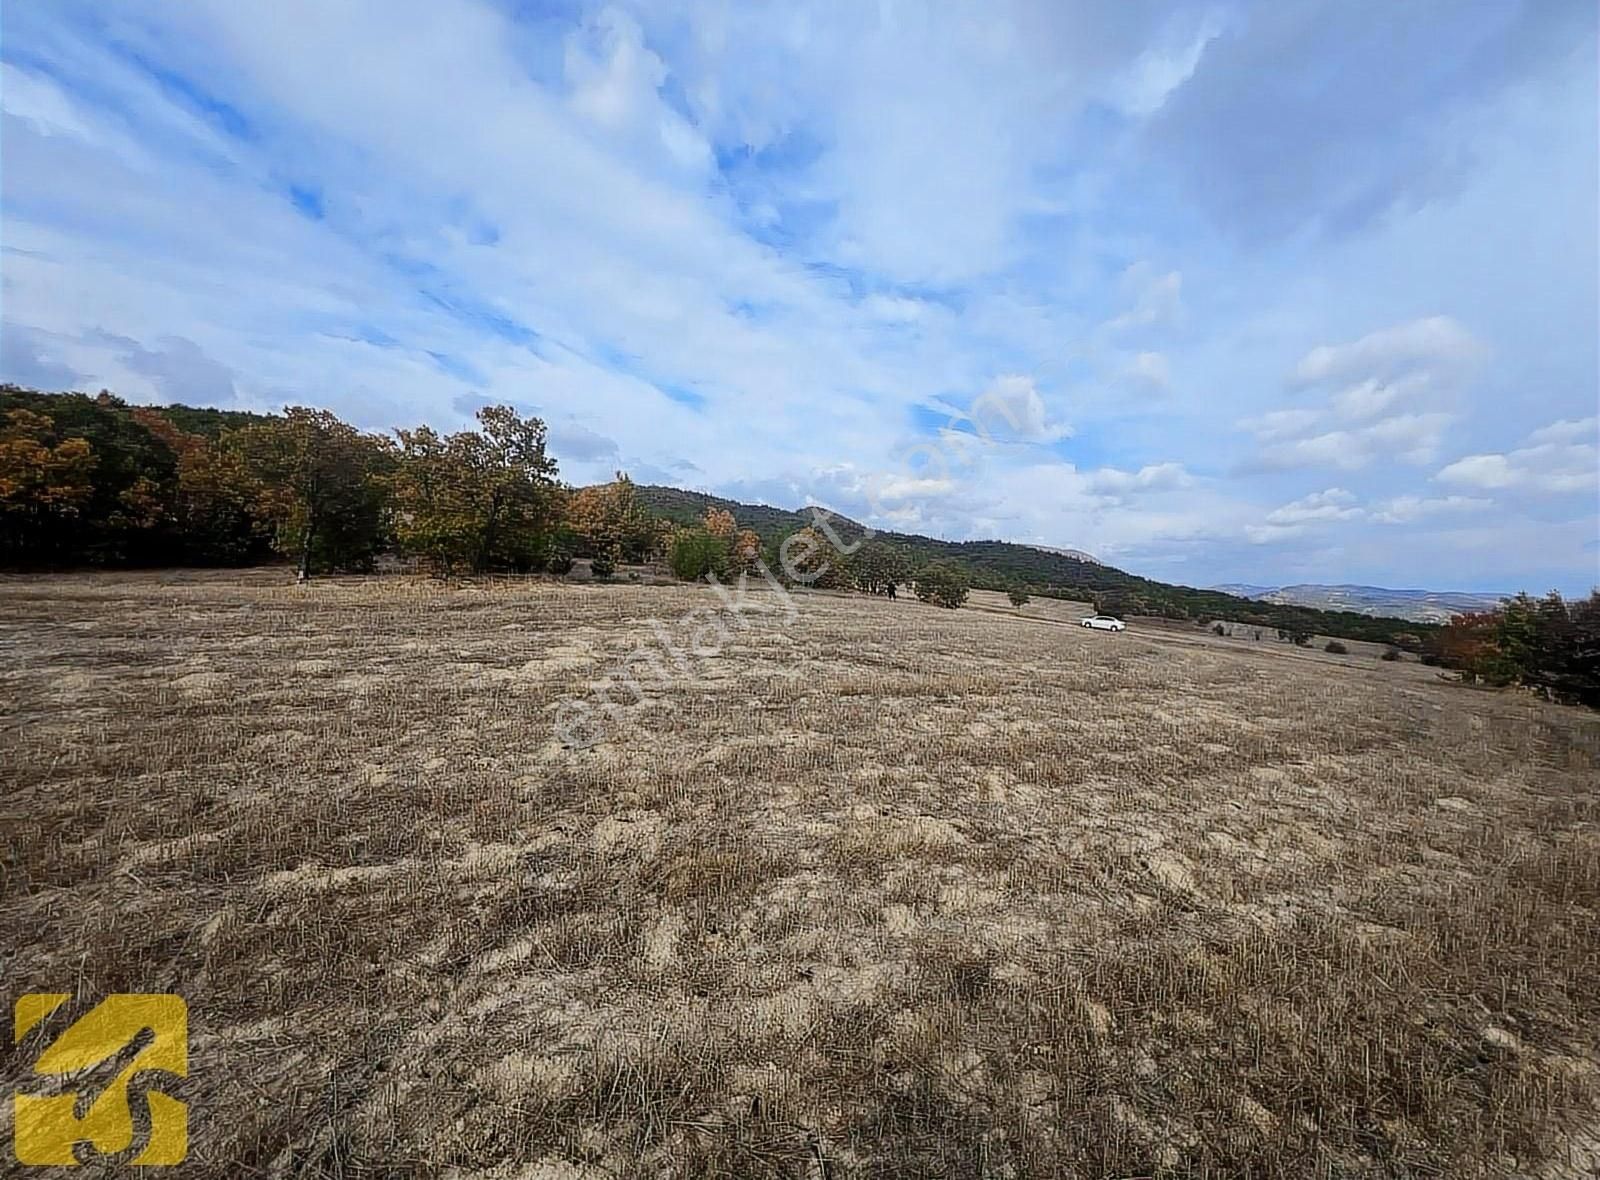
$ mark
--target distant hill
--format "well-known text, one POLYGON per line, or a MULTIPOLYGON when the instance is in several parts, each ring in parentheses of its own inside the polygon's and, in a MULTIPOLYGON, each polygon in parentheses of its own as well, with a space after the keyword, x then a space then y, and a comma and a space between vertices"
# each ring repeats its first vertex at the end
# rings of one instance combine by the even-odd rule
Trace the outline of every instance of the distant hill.
POLYGON ((1491 610, 1507 595, 1477 593, 1387 588, 1348 584, 1331 585, 1305 584, 1277 587, 1242 584, 1225 584, 1210 587, 1214 590, 1258 601, 1310 607, 1323 610, 1350 611, 1364 615, 1396 617, 1416 622, 1444 623, 1461 614, 1491 610))
MULTIPOLYGON (((1305 605, 1264 601, 1219 591, 1161 583, 1107 565, 1080 550, 1058 549, 995 540, 955 542, 917 535, 878 531, 874 539, 904 550, 914 567, 935 560, 955 560, 970 569, 974 588, 1003 591, 1020 585, 1037 594, 1096 603, 1113 612, 1198 620, 1223 619, 1262 627, 1389 643, 1397 633, 1419 631, 1417 623, 1403 616, 1383 617, 1347 609, 1316 609, 1305 605)), ((712 508, 731 512, 740 525, 755 530, 769 546, 812 522, 809 513, 735 501, 705 493, 658 485, 637 485, 639 501, 653 514, 684 524, 696 523, 712 508)), ((847 541, 858 539, 866 529, 858 522, 833 514, 830 525, 847 541)))

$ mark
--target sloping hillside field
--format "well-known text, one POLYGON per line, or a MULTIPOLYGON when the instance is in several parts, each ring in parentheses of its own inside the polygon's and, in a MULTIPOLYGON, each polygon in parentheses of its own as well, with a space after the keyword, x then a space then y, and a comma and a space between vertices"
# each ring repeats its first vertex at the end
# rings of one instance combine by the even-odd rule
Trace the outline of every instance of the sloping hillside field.
MULTIPOLYGON (((188 1076, 146 1083, 188 1103, 188 1176, 962 1176, 1592 1176, 1600 1166, 1600 722, 1594 715, 1442 682, 1429 670, 1165 632, 1091 633, 1045 619, 865 598, 751 596, 736 615, 707 588, 522 584, 454 589, 390 579, 293 587, 268 573, 0 580, 0 935, 8 1004, 26 992, 74 996, 5 1057, 5 1088, 36 1088, 33 1063, 50 1036, 111 992, 177 993, 189 1008, 188 1076)), ((136 1082, 132 1156, 150 1131, 136 1082)))

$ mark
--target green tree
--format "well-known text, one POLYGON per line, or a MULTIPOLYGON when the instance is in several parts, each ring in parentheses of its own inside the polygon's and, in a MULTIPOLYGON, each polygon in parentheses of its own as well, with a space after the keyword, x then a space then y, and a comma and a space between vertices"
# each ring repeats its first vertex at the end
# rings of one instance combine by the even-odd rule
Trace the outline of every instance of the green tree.
POLYGON ((525 570, 542 559, 557 520, 557 462, 546 453, 546 427, 542 419, 519 416, 511 406, 488 406, 477 411, 480 429, 452 435, 447 448, 451 461, 461 465, 466 504, 472 524, 471 565, 476 573, 500 564, 525 570))
POLYGON ((1092 604, 1096 613, 1121 618, 1135 611, 1135 603, 1131 597, 1121 591, 1100 591, 1093 595, 1092 604))
POLYGON ((1027 591, 1018 586, 1014 586, 1008 592, 1008 599, 1013 606, 1019 608, 1027 604, 1030 600, 1030 596, 1027 591))
POLYGON ((672 537, 667 561, 675 576, 684 581, 699 581, 712 574, 722 577, 727 572, 730 561, 730 538, 714 534, 700 527, 678 530, 672 537))
POLYGON ((943 562, 933 562, 925 566, 916 573, 915 582, 916 595, 921 600, 952 609, 959 607, 966 601, 970 587, 970 574, 963 568, 953 563, 943 562))
POLYGON ((382 543, 385 505, 384 480, 392 461, 386 440, 362 433, 325 410, 289 406, 283 416, 248 426, 226 436, 226 444, 238 458, 257 515, 272 525, 274 547, 297 561, 299 580, 308 580, 316 565, 337 568, 361 568, 368 565, 382 543))
POLYGON ((851 568, 857 588, 870 593, 886 593, 890 585, 897 585, 908 580, 911 572, 911 564, 903 549, 878 539, 863 542, 851 556, 851 568))
POLYGON ((776 546, 778 577, 815 589, 847 589, 856 583, 852 560, 836 549, 822 531, 808 525, 785 535, 776 546))
POLYGON ((447 439, 425 425, 412 430, 397 430, 398 460, 391 484, 395 539, 403 552, 426 561, 445 579, 471 564, 478 548, 478 529, 473 510, 469 469, 447 439))
POLYGON ((462 567, 480 573, 495 569, 537 570, 555 554, 563 509, 554 460, 546 454, 546 426, 537 418, 524 418, 508 406, 490 406, 478 411, 479 428, 442 437, 428 427, 396 431, 399 445, 393 481, 396 538, 403 550, 424 558, 446 577, 462 567))

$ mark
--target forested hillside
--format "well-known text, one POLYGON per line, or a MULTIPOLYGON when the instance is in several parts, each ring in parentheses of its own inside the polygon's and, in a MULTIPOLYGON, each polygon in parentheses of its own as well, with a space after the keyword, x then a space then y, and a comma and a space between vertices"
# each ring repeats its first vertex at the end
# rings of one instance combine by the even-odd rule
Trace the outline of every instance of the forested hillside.
MULTIPOLYGON (((1293 634, 1317 634, 1391 643, 1402 637, 1418 637, 1432 628, 1396 618, 1376 618, 1348 611, 1325 611, 1292 605, 1258 602, 1218 592, 1169 584, 1137 576, 1096 561, 1086 561, 1032 546, 996 540, 955 542, 911 534, 877 532, 876 540, 902 551, 912 569, 934 561, 956 563, 968 570, 973 588, 1005 591, 1021 586, 1033 593, 1093 602, 1110 613, 1201 619, 1222 618, 1293 634)), ((637 495, 649 511, 681 524, 693 524, 709 511, 726 512, 761 536, 769 545, 811 523, 810 513, 742 503, 702 493, 654 485, 639 485, 637 495)), ((865 531, 860 523, 835 515, 829 523, 844 539, 855 540, 865 531)))

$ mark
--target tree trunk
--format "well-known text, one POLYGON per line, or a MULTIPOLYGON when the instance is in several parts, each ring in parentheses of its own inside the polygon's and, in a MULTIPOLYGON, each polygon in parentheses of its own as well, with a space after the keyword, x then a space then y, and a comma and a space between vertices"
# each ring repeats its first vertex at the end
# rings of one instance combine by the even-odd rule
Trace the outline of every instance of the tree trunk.
POLYGON ((297 577, 297 584, 304 584, 308 582, 310 577, 311 556, 316 530, 316 519, 314 514, 308 522, 303 542, 302 550, 297 577))
POLYGON ((480 546, 474 564, 474 574, 481 574, 487 565, 494 541, 500 504, 500 498, 497 492, 491 500, 490 508, 480 546))

